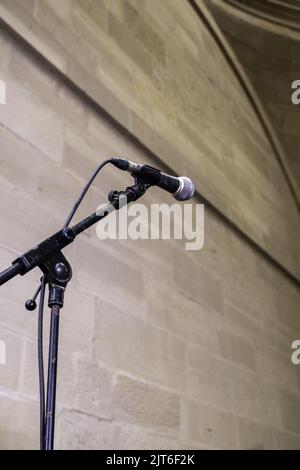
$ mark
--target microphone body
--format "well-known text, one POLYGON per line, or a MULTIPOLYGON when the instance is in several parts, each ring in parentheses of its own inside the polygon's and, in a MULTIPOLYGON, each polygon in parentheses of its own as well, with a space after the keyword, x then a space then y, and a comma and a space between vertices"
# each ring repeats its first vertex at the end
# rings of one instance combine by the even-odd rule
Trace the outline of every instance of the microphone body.
POLYGON ((137 175, 143 178, 148 183, 159 187, 172 194, 175 199, 181 201, 190 199, 194 195, 195 189, 191 180, 185 176, 181 177, 177 177, 166 174, 155 168, 148 165, 141 165, 137 163, 129 161, 129 160, 113 158, 112 163, 121 170, 130 172, 133 175, 137 175))

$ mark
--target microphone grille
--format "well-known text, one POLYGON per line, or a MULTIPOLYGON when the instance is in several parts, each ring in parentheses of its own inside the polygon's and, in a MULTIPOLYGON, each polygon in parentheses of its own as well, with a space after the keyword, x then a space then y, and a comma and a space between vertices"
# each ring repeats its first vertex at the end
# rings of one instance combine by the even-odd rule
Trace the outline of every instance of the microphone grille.
POLYGON ((193 196, 195 192, 195 188, 193 183, 190 178, 183 176, 182 177, 178 177, 180 184, 179 188, 174 195, 174 198, 180 201, 188 200, 189 199, 193 196))

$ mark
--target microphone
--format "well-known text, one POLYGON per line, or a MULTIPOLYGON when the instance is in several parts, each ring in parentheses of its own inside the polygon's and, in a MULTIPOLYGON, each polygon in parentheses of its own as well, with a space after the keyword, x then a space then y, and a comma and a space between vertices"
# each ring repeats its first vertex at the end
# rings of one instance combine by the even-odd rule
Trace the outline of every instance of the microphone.
POLYGON ((117 158, 112 158, 111 163, 121 170, 130 172, 133 176, 137 175, 143 178, 145 182, 159 187, 171 193, 176 200, 182 201, 190 199, 194 195, 195 189, 194 185, 190 178, 183 176, 177 177, 166 174, 155 168, 148 165, 142 165, 125 159, 117 158))

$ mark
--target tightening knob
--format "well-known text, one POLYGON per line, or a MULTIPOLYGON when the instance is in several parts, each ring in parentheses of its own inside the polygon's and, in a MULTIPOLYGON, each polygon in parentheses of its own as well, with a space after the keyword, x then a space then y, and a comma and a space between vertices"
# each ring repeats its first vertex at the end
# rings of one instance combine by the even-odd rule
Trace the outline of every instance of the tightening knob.
POLYGON ((25 308, 29 311, 34 311, 36 309, 37 305, 35 300, 29 299, 31 300, 27 300, 25 304, 25 308))

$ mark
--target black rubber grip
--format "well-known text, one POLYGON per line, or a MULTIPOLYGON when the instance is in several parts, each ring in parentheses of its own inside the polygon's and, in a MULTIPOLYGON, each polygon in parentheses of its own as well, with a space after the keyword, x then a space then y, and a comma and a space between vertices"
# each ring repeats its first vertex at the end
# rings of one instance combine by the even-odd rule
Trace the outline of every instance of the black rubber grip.
POLYGON ((158 184, 157 185, 161 188, 173 194, 179 189, 180 183, 178 178, 176 177, 170 176, 163 173, 161 173, 160 179, 158 184))

